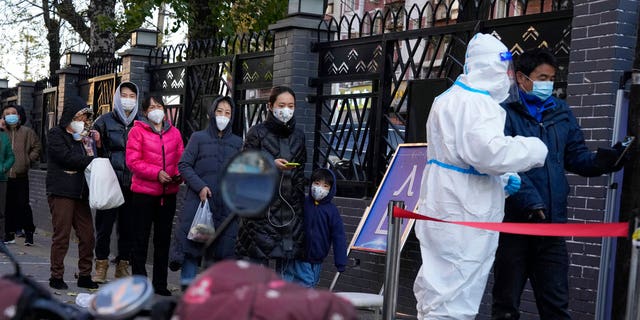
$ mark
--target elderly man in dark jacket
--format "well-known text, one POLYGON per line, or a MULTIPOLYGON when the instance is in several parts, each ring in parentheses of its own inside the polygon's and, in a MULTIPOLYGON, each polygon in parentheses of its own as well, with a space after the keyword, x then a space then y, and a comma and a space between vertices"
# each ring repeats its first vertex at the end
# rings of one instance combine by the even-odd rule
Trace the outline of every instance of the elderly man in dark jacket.
POLYGON ((117 264, 114 276, 120 278, 130 275, 129 264, 133 242, 132 218, 136 214, 132 211, 131 202, 132 193, 130 189, 132 175, 125 163, 125 153, 128 134, 133 126, 135 120, 139 120, 138 109, 138 88, 133 82, 122 82, 115 91, 113 99, 113 110, 99 117, 94 124, 94 129, 99 132, 103 140, 102 147, 98 151, 100 156, 108 157, 115 172, 119 182, 125 202, 119 207, 107 210, 97 210, 95 219, 96 235, 96 246, 95 250, 96 260, 94 282, 103 283, 107 280, 108 259, 110 252, 110 240, 114 224, 117 220, 117 242, 118 253, 116 257, 117 264))
MULTIPOLYGON (((198 265, 202 256, 203 244, 189 240, 187 237, 196 212, 203 202, 208 200, 215 228, 218 228, 231 212, 224 206, 219 188, 218 181, 226 163, 242 149, 242 138, 232 133, 232 123, 235 106, 230 97, 217 97, 209 108, 207 113, 209 120, 209 125, 207 129, 193 133, 178 164, 181 175, 188 187, 185 196, 182 209, 178 217, 178 222, 175 228, 171 251, 170 267, 175 270, 179 264, 182 268, 181 281, 182 286, 188 286, 196 276, 198 265)), ((227 227, 212 249, 212 262, 235 257, 234 250, 238 224, 234 222, 227 227)))
POLYGON ((276 261, 276 271, 285 272, 287 264, 305 256, 304 230, 304 164, 306 160, 305 138, 304 133, 301 129, 295 127, 295 119, 293 115, 295 104, 295 94, 289 87, 279 86, 272 89, 269 99, 269 113, 265 121, 252 127, 246 137, 244 149, 254 149, 263 151, 274 157, 276 166, 281 170, 277 195, 263 218, 244 218, 240 220, 236 250, 237 255, 257 263, 266 264, 272 259, 276 261))
MULTIPOLYGON (((543 141, 549 150, 544 166, 520 174, 522 185, 519 191, 506 199, 504 221, 513 222, 562 223, 567 222, 567 199, 569 187, 564 170, 587 177, 593 177, 620 169, 621 165, 614 165, 623 148, 600 148, 596 154, 587 148, 578 122, 565 102, 551 96, 557 65, 555 58, 546 49, 537 49, 521 54, 516 67, 521 101, 503 106, 507 112, 505 135, 537 137, 543 141)), ((558 237, 527 236, 501 233, 495 260, 492 315, 492 319, 519 319, 520 296, 528 278, 532 284, 540 319, 570 319, 568 308, 568 258, 565 238, 558 237)))
POLYGON ((48 166, 46 180, 46 187, 52 219, 53 231, 51 249, 51 277, 48 284, 53 288, 63 290, 69 288, 63 279, 64 271, 64 259, 68 250, 72 226, 79 240, 78 280, 77 285, 80 287, 96 289, 98 285, 92 281, 91 277, 94 243, 94 231, 88 197, 89 189, 85 180, 84 171, 94 158, 96 153, 95 147, 101 144, 99 132, 91 130, 91 136, 87 135, 86 124, 89 120, 90 112, 85 103, 79 96, 66 99, 62 114, 58 125, 49 131, 47 141, 48 166))

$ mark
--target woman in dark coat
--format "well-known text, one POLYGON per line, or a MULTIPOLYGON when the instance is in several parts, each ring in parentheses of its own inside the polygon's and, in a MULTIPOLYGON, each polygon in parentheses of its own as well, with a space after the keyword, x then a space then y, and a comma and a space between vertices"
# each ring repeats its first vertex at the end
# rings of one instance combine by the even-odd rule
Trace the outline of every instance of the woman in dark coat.
POLYGON ((241 258, 266 265, 272 258, 276 263, 276 270, 284 276, 289 262, 296 258, 300 259, 304 257, 303 207, 304 203, 304 165, 306 161, 306 153, 304 132, 295 126, 293 115, 295 107, 295 94, 290 88, 282 86, 272 88, 269 100, 269 113, 265 121, 252 127, 246 137, 244 149, 254 149, 266 152, 273 156, 276 166, 280 171, 278 194, 264 216, 259 218, 244 218, 240 220, 236 253, 241 258))
MULTIPOLYGON (((181 174, 188 188, 185 195, 183 208, 179 215, 174 235, 174 244, 172 250, 172 269, 177 265, 181 265, 181 285, 186 286, 195 278, 202 255, 203 243, 187 240, 188 233, 199 205, 207 199, 213 216, 214 226, 218 228, 230 212, 223 204, 218 188, 218 179, 227 161, 242 149, 242 139, 232 133, 232 117, 235 107, 231 97, 219 97, 213 102, 208 111, 209 125, 207 129, 193 133, 178 165, 181 174)), ((235 257, 234 248, 237 231, 237 223, 232 223, 215 243, 213 261, 217 261, 235 257)))

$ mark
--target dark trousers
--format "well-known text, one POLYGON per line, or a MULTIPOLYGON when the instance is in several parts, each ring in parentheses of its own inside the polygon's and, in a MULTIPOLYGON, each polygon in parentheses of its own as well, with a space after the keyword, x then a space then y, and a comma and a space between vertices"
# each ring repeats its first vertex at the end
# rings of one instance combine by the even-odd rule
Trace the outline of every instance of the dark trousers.
MULTIPOLYGON (((9 230, 5 228, 6 222, 5 216, 6 200, 7 182, 4 181, 0 181, 0 237, 4 237, 5 235, 5 230, 9 230)), ((5 240, 5 238, 1 238, 0 240, 5 240)))
POLYGON ((126 188, 123 188, 122 191, 125 201, 120 207, 107 210, 97 210, 95 218, 96 242, 95 254, 97 260, 104 260, 108 259, 110 252, 110 242, 114 224, 117 222, 116 228, 118 253, 116 257, 116 261, 124 260, 130 262, 133 243, 133 237, 134 233, 133 225, 135 212, 132 205, 132 192, 126 188))
POLYGON ((571 319, 568 310, 568 257, 565 239, 561 237, 542 237, 517 235, 501 233, 494 266, 494 279, 492 311, 492 319, 519 319, 520 315, 519 310, 521 296, 525 285, 528 278, 532 286, 540 319, 571 319))
POLYGON ((68 251, 71 231, 72 226, 79 240, 78 248, 79 252, 78 268, 80 276, 90 276, 92 269, 93 251, 95 242, 92 216, 89 205, 88 200, 80 200, 54 196, 49 196, 48 201, 52 218, 53 231, 50 258, 51 260, 51 277, 56 278, 63 278, 64 272, 64 259, 68 251))
POLYGON ((11 233, 15 233, 17 230, 22 229, 28 233, 33 233, 35 230, 35 226, 33 222, 33 216, 29 201, 29 181, 27 177, 21 177, 19 178, 9 178, 7 182, 6 203, 6 210, 5 215, 6 219, 5 238, 11 233))
POLYGON ((133 193, 132 198, 133 209, 135 213, 134 225, 135 229, 134 247, 132 263, 132 274, 148 276, 145 267, 148 250, 149 239, 152 225, 153 227, 153 274, 152 281, 154 288, 166 288, 167 284, 169 247, 170 245, 172 226, 176 208, 176 195, 154 196, 136 193, 133 193))

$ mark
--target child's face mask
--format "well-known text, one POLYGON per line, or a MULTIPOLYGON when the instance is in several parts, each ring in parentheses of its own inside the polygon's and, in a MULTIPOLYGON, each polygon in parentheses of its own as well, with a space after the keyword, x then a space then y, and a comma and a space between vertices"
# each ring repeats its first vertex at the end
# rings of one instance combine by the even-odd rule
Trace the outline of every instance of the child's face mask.
POLYGON ((329 193, 329 188, 314 183, 311 188, 311 194, 313 198, 317 201, 319 201, 325 198, 329 193))

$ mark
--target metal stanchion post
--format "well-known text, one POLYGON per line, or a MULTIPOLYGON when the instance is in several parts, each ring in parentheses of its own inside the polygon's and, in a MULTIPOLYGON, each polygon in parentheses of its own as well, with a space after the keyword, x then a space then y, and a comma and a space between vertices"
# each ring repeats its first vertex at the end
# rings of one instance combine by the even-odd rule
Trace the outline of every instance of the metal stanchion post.
POLYGON ((640 284, 638 282, 638 266, 639 268, 638 259, 639 257, 638 252, 640 249, 640 229, 638 228, 639 224, 639 217, 634 217, 634 230, 631 241, 632 248, 631 249, 631 256, 629 272, 629 282, 627 294, 626 315, 625 319, 629 320, 636 319, 634 320, 640 319, 640 315, 638 312, 638 305, 639 299, 637 289, 640 284))
POLYGON ((391 200, 388 205, 388 226, 387 245, 386 256, 385 279, 384 299, 383 306, 383 319, 387 320, 391 320, 395 319, 396 314, 397 296, 399 276, 400 250, 400 234, 402 218, 393 218, 393 211, 394 205, 404 209, 404 201, 395 201, 391 200))

